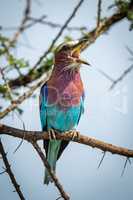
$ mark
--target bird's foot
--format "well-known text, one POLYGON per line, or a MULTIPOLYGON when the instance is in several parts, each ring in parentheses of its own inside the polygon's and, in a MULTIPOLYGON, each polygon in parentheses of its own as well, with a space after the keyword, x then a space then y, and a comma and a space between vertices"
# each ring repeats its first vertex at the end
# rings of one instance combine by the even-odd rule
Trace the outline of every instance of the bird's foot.
POLYGON ((71 136, 71 140, 74 140, 79 138, 79 132, 75 131, 77 130, 73 130, 71 131, 70 132, 71 136))
POLYGON ((49 140, 54 140, 52 139, 56 140, 56 133, 54 129, 49 129, 48 132, 49 140))

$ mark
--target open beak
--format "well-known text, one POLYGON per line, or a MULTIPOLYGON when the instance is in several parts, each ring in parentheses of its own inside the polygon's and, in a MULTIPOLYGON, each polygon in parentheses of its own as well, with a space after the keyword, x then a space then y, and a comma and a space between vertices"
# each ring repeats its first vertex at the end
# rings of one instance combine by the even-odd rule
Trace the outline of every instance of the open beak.
POLYGON ((81 52, 84 48, 85 47, 88 40, 86 39, 81 39, 83 40, 79 40, 79 42, 72 47, 72 57, 75 58, 76 62, 82 64, 89 65, 90 67, 90 64, 86 61, 80 58, 80 54, 81 52))

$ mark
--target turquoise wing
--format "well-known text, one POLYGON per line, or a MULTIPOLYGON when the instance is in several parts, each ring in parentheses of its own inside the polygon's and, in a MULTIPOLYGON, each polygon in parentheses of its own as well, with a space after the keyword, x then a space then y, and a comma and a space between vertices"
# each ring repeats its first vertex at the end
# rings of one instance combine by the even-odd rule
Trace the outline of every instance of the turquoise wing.
POLYGON ((42 130, 46 131, 47 129, 47 108, 46 110, 47 99, 48 93, 47 84, 44 84, 41 88, 39 101, 40 107, 40 118, 41 122, 42 130))

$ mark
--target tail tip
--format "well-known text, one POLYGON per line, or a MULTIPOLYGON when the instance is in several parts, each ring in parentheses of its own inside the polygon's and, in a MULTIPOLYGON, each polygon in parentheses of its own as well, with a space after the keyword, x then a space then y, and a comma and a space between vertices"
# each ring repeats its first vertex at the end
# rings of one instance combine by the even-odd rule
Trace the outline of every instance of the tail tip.
POLYGON ((48 175, 45 175, 44 182, 43 182, 45 185, 49 185, 48 184, 53 182, 52 178, 48 175))

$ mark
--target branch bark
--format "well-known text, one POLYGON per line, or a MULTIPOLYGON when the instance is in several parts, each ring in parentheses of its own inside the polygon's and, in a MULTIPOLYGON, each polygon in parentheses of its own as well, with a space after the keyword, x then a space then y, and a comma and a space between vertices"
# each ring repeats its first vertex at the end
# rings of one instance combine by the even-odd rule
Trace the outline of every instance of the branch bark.
POLYGON ((40 157, 43 163, 44 167, 46 167, 51 177, 55 184, 55 185, 58 189, 61 195, 64 199, 65 200, 69 200, 70 198, 66 192, 64 191, 63 187, 59 181, 57 177, 51 169, 51 168, 48 162, 47 161, 47 160, 41 149, 37 143, 35 142, 32 143, 32 144, 36 151, 40 157))
POLYGON ((48 75, 43 79, 39 80, 36 84, 31 87, 30 88, 29 90, 22 95, 17 98, 16 100, 12 101, 12 102, 4 111, 0 112, 0 119, 4 118, 4 117, 10 113, 11 111, 15 110, 18 106, 19 105, 26 99, 31 96, 38 87, 39 87, 48 80, 51 73, 50 72, 46 74, 48 75))
POLYGON ((109 89, 110 90, 114 89, 114 87, 126 77, 133 69, 133 64, 125 70, 124 71, 117 79, 112 82, 112 84, 109 89))
POLYGON ((98 0, 98 4, 97 8, 98 6, 97 13, 97 27, 99 27, 101 18, 101 10, 102 0, 98 0))
MULTIPOLYGON (((14 89, 19 87, 21 86, 25 86, 35 80, 41 77, 42 73, 45 73, 45 67, 39 67, 38 66, 39 66, 41 62, 48 54, 51 50, 51 49, 57 40, 58 39, 57 36, 55 38, 46 52, 44 52, 42 56, 41 56, 33 67, 27 74, 17 78, 9 81, 9 86, 14 89), (31 71, 34 71, 32 70, 37 68, 35 67, 38 67, 37 71, 36 69, 36 74, 35 76, 31 76, 31 71), (41 72, 41 73, 38 72, 42 71, 41 72)), ((84 36, 81 38, 87 38, 88 40, 84 49, 85 49, 95 42, 97 38, 103 34, 104 33, 108 31, 111 27, 125 18, 126 18, 127 14, 127 12, 125 11, 118 11, 111 16, 101 22, 98 27, 96 26, 93 30, 89 32, 84 36)), ((58 34, 60 36, 62 32, 63 29, 64 31, 64 27, 66 28, 68 24, 70 21, 66 21, 67 23, 67 25, 66 26, 66 22, 58 34)))
POLYGON ((61 36, 63 32, 74 17, 76 13, 84 1, 85 0, 80 0, 74 9, 71 14, 62 27, 59 31, 49 47, 43 54, 39 59, 35 65, 34 66, 32 70, 31 71, 36 69, 37 67, 46 56, 50 53, 56 42, 60 37, 61 36))
MULTIPOLYGON (((82 135, 77 132, 78 136, 76 139, 75 137, 72 141, 72 137, 71 132, 66 132, 68 133, 59 134, 61 133, 56 133, 56 139, 59 140, 63 140, 76 142, 82 144, 95 148, 99 149, 105 152, 109 152, 113 154, 117 154, 129 158, 133 157, 133 150, 132 150, 114 145, 107 143, 103 141, 98 140, 91 137, 82 135)), ((23 139, 31 143, 40 140, 49 139, 49 136, 47 132, 35 131, 26 131, 10 127, 3 124, 0 124, 0 135, 7 135, 23 139)))
MULTIPOLYGON (((63 26, 60 30, 55 38, 52 42, 50 46, 47 51, 45 51, 43 55, 42 55, 29 73, 30 73, 28 77, 26 75, 26 80, 24 75, 24 77, 22 76, 19 77, 19 80, 15 80, 18 82, 21 78, 21 84, 24 85, 25 85, 26 82, 27 84, 27 80, 30 80, 31 75, 32 71, 34 71, 39 64, 40 64, 44 57, 46 57, 48 54, 52 49, 56 42, 59 38, 67 26, 73 18, 80 7, 84 1, 85 0, 80 0, 79 2, 74 9, 72 13, 66 21, 63 26)), ((15 109, 16 109, 19 104, 20 104, 26 99, 31 96, 36 89, 41 86, 41 84, 46 82, 48 78, 46 76, 46 80, 42 81, 43 80, 39 80, 39 82, 33 86, 32 86, 30 90, 19 97, 18 96, 17 100, 13 101, 4 111, 0 112, 0 119, 4 118, 6 115, 15 109)), ((27 13, 27 15, 25 14, 25 16, 27 16, 29 15, 29 10, 26 12, 26 11, 24 12, 27 13)), ((10 82, 8 82, 9 87, 12 88, 13 88, 10 84, 10 82)), ((27 2, 30 2, 30 0, 27 0, 27 2)), ((41 78, 42 76, 42 71, 41 73, 41 78)), ((26 18, 27 20, 27 17, 26 18)))
POLYGON ((20 188, 20 186, 17 182, 15 177, 11 169, 11 167, 8 161, 7 156, 6 154, 2 143, 0 139, 0 152, 2 156, 2 158, 6 168, 5 172, 7 172, 15 189, 21 200, 25 200, 24 196, 20 188))
POLYGON ((9 48, 16 43, 17 40, 20 35, 24 30, 25 25, 28 20, 29 14, 30 16, 31 6, 31 0, 26 0, 26 6, 24 12, 24 13, 20 26, 19 26, 17 31, 15 33, 13 37, 9 42, 8 47, 9 48))
MULTIPOLYGON (((92 31, 85 35, 84 38, 87 38, 88 40, 84 49, 88 47, 90 45, 95 42, 95 41, 100 35, 108 30, 112 25, 126 17, 127 13, 126 11, 122 11, 124 12, 120 12, 116 13, 107 19, 100 23, 98 27, 97 27, 92 31)), ((73 12, 57 35, 53 41, 51 45, 47 51, 42 55, 34 66, 32 70, 36 69, 36 68, 47 55, 51 50, 56 41, 60 36, 65 28, 66 28, 68 24, 74 16, 76 12, 81 5, 83 1, 80 1, 76 7, 75 8, 73 12)), ((33 90, 29 91, 25 94, 21 96, 15 101, 7 108, 2 112, 0 114, 0 119, 6 116, 8 113, 17 108, 17 106, 23 102, 26 98, 30 97, 33 93, 41 84, 38 84, 38 87, 37 85, 33 86, 34 88, 33 90)), ((13 80, 12 81, 8 83, 10 88, 18 87, 22 85, 25 85, 33 81, 32 78, 33 76, 31 76, 31 70, 27 75, 22 77, 22 76, 17 79, 13 80)), ((44 71, 41 71, 41 76, 43 72, 44 71)), ((35 76, 34 75, 34 80, 35 80, 35 76)))

